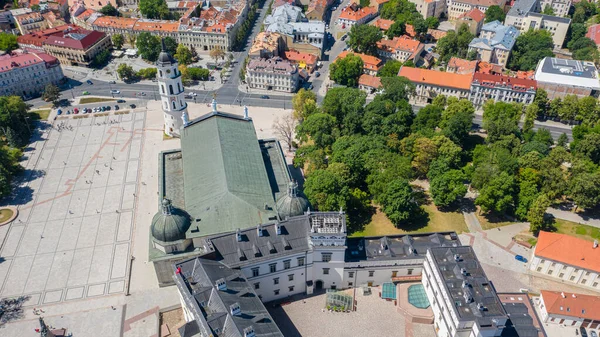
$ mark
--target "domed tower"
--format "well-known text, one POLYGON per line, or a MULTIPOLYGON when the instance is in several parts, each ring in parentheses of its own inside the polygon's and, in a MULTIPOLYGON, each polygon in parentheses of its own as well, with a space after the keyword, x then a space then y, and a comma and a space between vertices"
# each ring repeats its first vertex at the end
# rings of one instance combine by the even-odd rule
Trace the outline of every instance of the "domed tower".
POLYGON ((189 119, 187 111, 187 104, 184 98, 184 89, 181 78, 181 73, 178 69, 178 64, 166 50, 164 40, 162 40, 162 49, 157 61, 157 77, 161 99, 162 107, 164 114, 164 132, 171 137, 180 135, 180 128, 187 125, 189 119))
POLYGON ((308 210, 309 204, 307 200, 303 197, 297 194, 297 189, 298 185, 295 181, 291 181, 288 185, 288 189, 287 194, 283 196, 277 201, 276 205, 278 214, 281 219, 284 219, 288 217, 296 216, 304 214, 304 212, 308 210))
POLYGON ((185 239, 187 231, 191 225, 191 218, 185 211, 172 207, 170 199, 162 199, 161 207, 161 211, 156 213, 152 220, 151 229, 152 237, 157 241, 164 243, 172 242, 185 239))

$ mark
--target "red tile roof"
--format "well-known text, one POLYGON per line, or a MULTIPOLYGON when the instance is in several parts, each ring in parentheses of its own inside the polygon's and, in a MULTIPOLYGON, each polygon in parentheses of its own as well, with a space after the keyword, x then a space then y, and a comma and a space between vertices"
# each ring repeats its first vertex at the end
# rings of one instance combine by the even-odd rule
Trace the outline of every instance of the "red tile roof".
POLYGON ((380 69, 382 65, 382 60, 376 57, 364 54, 348 52, 349 51, 342 51, 344 52, 340 53, 336 60, 337 62, 337 59, 345 58, 348 54, 353 54, 360 57, 364 63, 363 67, 369 70, 376 71, 380 69))
POLYGON ((402 76, 408 78, 411 82, 442 87, 454 88, 462 90, 469 90, 470 88, 473 76, 472 74, 456 74, 432 70, 408 67, 402 66, 397 76, 402 76))
POLYGON ((600 24, 597 24, 590 26, 586 34, 586 36, 596 43, 597 45, 600 44, 600 24))
POLYGON ((473 78, 473 82, 478 81, 480 84, 488 86, 505 85, 511 86, 513 90, 524 91, 528 90, 531 88, 537 89, 537 81, 529 79, 524 79, 497 74, 488 74, 476 72, 473 78))
POLYGON ((312 65, 316 64, 317 60, 317 56, 309 53, 306 53, 293 50, 289 50, 291 51, 285 51, 285 55, 286 59, 287 59, 294 62, 298 62, 303 61, 308 65, 312 65))
POLYGON ((339 19, 344 19, 349 21, 353 21, 357 22, 365 18, 373 15, 376 14, 377 10, 371 7, 367 7, 361 8, 355 11, 352 7, 353 6, 348 6, 347 8, 343 9, 339 17, 339 19))
POLYGON ((597 272, 600 272, 600 248, 594 248, 591 242, 568 235, 541 231, 539 234, 537 243, 534 254, 538 257, 548 259, 581 268, 597 272))
POLYGON ((43 42, 51 35, 62 34, 63 31, 70 28, 74 28, 77 26, 71 25, 64 25, 39 31, 17 37, 17 42, 21 45, 33 45, 41 48, 43 42))
POLYGON ((107 35, 103 32, 95 31, 91 31, 83 29, 77 27, 77 29, 69 30, 65 30, 64 34, 52 35, 47 38, 43 43, 45 45, 51 45, 55 46, 68 48, 85 50, 92 46, 105 37, 107 35), (72 34, 84 34, 85 36, 80 39, 76 39, 72 34))
POLYGON ((484 13, 480 10, 477 8, 475 8, 465 13, 458 18, 463 18, 467 17, 472 19, 477 22, 481 22, 485 17, 485 13, 484 13))
POLYGON ((553 315, 568 316, 586 319, 589 320, 600 320, 600 296, 595 296, 571 293, 541 290, 541 295, 548 313, 553 315))
POLYGON ((373 22, 373 25, 377 27, 381 30, 387 31, 394 22, 393 20, 388 20, 379 18, 373 22))
POLYGON ((478 61, 474 60, 475 61, 471 61, 463 59, 456 57, 452 57, 448 63, 448 68, 456 68, 455 73, 463 73, 461 74, 468 73, 474 73, 477 67, 477 65, 478 61))
POLYGON ((381 87, 381 79, 378 77, 366 74, 362 74, 359 78, 359 85, 361 85, 377 89, 381 87))
POLYGON ((402 36, 394 38, 395 43, 395 48, 399 50, 413 52, 413 53, 418 50, 421 45, 420 41, 411 38, 405 35, 402 35, 402 36))

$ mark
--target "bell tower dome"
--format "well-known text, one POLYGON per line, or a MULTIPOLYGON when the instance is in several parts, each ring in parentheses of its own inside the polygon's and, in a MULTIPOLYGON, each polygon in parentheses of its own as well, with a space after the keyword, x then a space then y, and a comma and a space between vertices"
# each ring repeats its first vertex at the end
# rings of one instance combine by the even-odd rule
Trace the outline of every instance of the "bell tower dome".
POLYGON ((157 77, 161 99, 161 104, 164 117, 164 131, 168 136, 175 137, 179 137, 181 128, 186 126, 189 120, 187 112, 187 103, 184 98, 184 89, 181 78, 181 73, 178 68, 178 63, 166 50, 164 39, 162 41, 162 50, 156 63, 157 67, 157 77))

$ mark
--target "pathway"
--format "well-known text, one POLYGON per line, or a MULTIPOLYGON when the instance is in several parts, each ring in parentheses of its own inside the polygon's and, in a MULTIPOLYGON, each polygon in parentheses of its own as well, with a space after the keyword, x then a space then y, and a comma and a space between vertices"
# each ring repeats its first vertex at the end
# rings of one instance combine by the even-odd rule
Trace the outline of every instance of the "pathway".
POLYGON ((545 212, 552 215, 556 218, 565 220, 577 223, 591 226, 595 227, 600 228, 600 219, 590 218, 586 216, 582 216, 576 213, 570 211, 562 210, 554 208, 548 208, 545 212))

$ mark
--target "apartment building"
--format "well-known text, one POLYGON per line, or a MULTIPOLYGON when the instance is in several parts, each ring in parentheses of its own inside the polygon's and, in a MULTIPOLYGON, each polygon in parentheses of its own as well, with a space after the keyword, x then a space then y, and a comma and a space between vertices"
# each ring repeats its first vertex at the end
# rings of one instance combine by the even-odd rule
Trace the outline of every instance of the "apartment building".
POLYGON ((527 105, 533 102, 536 93, 537 85, 536 80, 515 78, 503 75, 486 74, 475 72, 471 86, 469 99, 475 107, 481 107, 487 101, 491 99, 497 102, 516 103, 521 103, 527 105))
POLYGON ((41 30, 45 29, 49 26, 46 21, 40 12, 29 12, 31 13, 22 14, 15 16, 14 19, 17 27, 21 35, 24 35, 41 30))
POLYGON ((304 69, 308 72, 311 73, 316 69, 318 60, 317 56, 313 54, 301 52, 294 50, 284 51, 285 58, 294 64, 298 66, 299 69, 304 69))
POLYGON ((434 326, 437 336, 451 337, 468 336, 500 336, 507 325, 509 318, 493 286, 483 270, 471 246, 462 246, 458 247, 436 247, 428 249, 423 266, 422 282, 434 316, 434 326))
POLYGON ((393 59, 404 63, 408 60, 412 60, 416 65, 425 46, 419 41, 404 35, 399 37, 395 37, 391 40, 382 40, 377 43, 377 52, 380 57, 387 59, 393 59))
POLYGON ((377 16, 378 13, 376 9, 372 7, 364 7, 360 8, 357 4, 353 4, 343 9, 338 18, 337 23, 342 26, 349 26, 358 25, 366 23, 372 19, 377 16))
POLYGON ((562 98, 567 95, 574 94, 581 98, 588 96, 598 97, 600 90, 600 84, 597 69, 593 62, 561 59, 556 58, 546 57, 538 63, 535 72, 534 78, 537 82, 539 87, 543 89, 547 92, 550 99, 558 97, 562 98))
POLYGON ((477 59, 482 61, 502 65, 500 66, 505 67, 517 38, 520 33, 515 27, 503 25, 498 20, 484 24, 481 29, 480 37, 472 40, 469 45, 469 51, 475 51, 477 54, 477 59))
POLYGON ((343 52, 339 54, 336 60, 344 58, 349 54, 353 54, 360 57, 363 62, 363 73, 374 76, 378 74, 377 73, 383 66, 383 61, 376 57, 364 54, 359 53, 355 53, 347 51, 343 51, 343 52))
POLYGON ((359 82, 358 85, 359 89, 363 90, 364 91, 368 94, 369 94, 373 93, 382 88, 381 78, 379 77, 366 74, 362 74, 359 78, 359 82))
POLYGON ((253 43, 250 49, 248 54, 250 58, 270 58, 278 56, 282 56, 283 52, 284 43, 280 34, 272 32, 259 32, 255 38, 253 43))
POLYGON ((591 242, 571 236, 562 234, 541 231, 538 237, 538 241, 533 252, 529 268, 532 273, 546 277, 571 285, 598 291, 600 287, 600 250, 597 242, 591 242))
POLYGON ((0 56, 0 96, 16 95, 26 97, 32 97, 41 94, 47 84, 53 84, 57 85, 64 77, 60 64, 57 58, 42 52, 31 52, 16 53, 0 56))
POLYGON ((439 18, 439 17, 446 12, 446 0, 411 0, 410 2, 414 3, 418 12, 425 18, 431 17, 435 17, 439 18))
POLYGON ((460 18, 464 14, 476 8, 485 13, 488 8, 493 5, 499 6, 500 8, 504 9, 507 0, 446 0, 446 5, 448 14, 448 18, 450 21, 454 21, 460 18))
POLYGON ((102 32, 86 30, 75 26, 68 26, 67 28, 56 34, 49 35, 42 43, 44 50, 51 55, 59 59, 62 64, 88 66, 92 63, 97 54, 105 50, 109 50, 112 45, 110 36, 102 32))
POLYGON ((309 20, 323 21, 326 13, 328 9, 332 4, 335 0, 311 0, 309 1, 299 1, 303 5, 307 5, 306 16, 309 20))
POLYGON ((268 59, 253 59, 249 61, 246 67, 246 82, 249 87, 258 89, 279 91, 284 92, 294 92, 297 90, 300 80, 298 67, 290 62, 279 57, 275 57, 268 59))
POLYGON ((600 296, 587 295, 574 293, 541 290, 539 305, 540 316, 541 321, 547 324, 548 328, 552 329, 553 324, 577 328, 582 327, 592 329, 598 329, 600 326, 600 296))
POLYGON ((265 31, 279 33, 285 42, 284 49, 310 53, 320 57, 325 40, 325 23, 320 21, 310 20, 305 17, 300 8, 286 4, 275 9, 273 13, 265 18, 264 22, 265 26, 265 31))
POLYGON ((571 21, 569 18, 555 16, 551 16, 538 13, 540 6, 537 0, 516 0, 513 6, 507 14, 504 24, 513 26, 517 28, 522 32, 526 32, 530 29, 544 29, 550 32, 552 37, 555 49, 561 49, 564 43, 571 21))
POLYGON ((456 32, 464 23, 468 26, 469 30, 473 35, 478 36, 481 30, 484 23, 485 15, 482 11, 477 8, 475 8, 465 13, 458 18, 455 23, 455 28, 456 32))
POLYGON ((446 71, 449 73, 462 74, 474 74, 477 69, 478 63, 479 61, 475 60, 471 61, 454 57, 449 60, 446 71))
POLYGON ((568 15, 570 8, 572 4, 572 0, 540 0, 540 11, 544 11, 544 9, 548 7, 552 8, 555 16, 561 17, 565 17, 568 15))
POLYGON ((470 88, 473 77, 473 74, 456 74, 427 69, 413 68, 402 66, 397 76, 403 76, 410 80, 415 86, 415 93, 409 99, 409 103, 423 106, 432 102, 435 97, 439 95, 444 95, 448 97, 455 97, 459 99, 469 99, 470 88))

